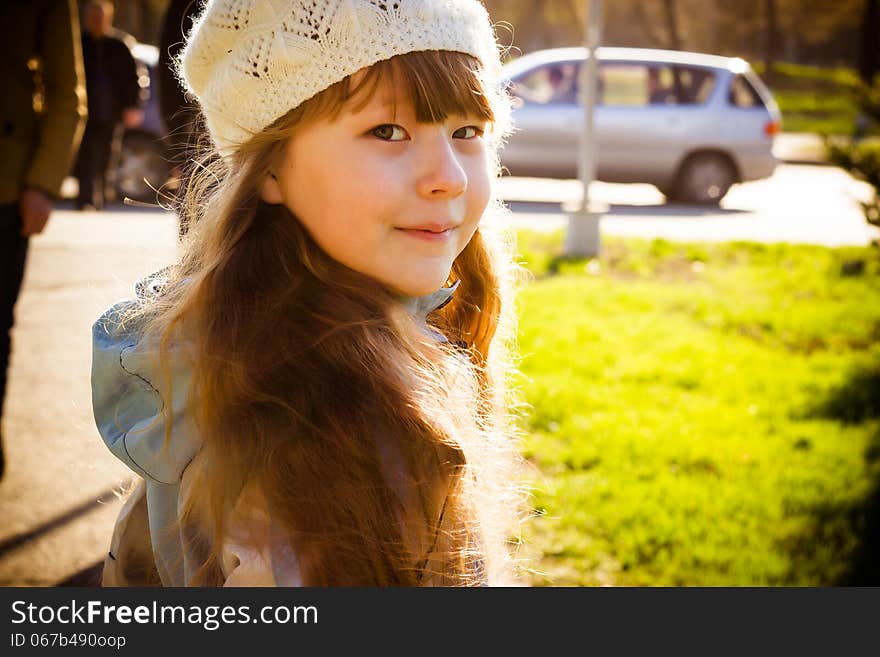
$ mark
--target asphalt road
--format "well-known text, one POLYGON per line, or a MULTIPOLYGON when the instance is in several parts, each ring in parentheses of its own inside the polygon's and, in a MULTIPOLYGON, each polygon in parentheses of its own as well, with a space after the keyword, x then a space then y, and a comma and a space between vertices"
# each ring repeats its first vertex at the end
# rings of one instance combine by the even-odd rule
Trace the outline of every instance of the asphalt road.
MULTIPOLYGON (((4 425, 7 472, 0 485, 0 585, 54 586, 101 560, 108 546, 111 527, 120 504, 113 492, 128 481, 129 473, 104 447, 93 424, 89 384, 91 324, 106 306, 131 294, 133 282, 175 258, 176 220, 170 213, 122 208, 103 213, 79 213, 61 208, 55 212, 45 233, 33 239, 22 295, 19 299, 4 425)), ((755 239, 840 244, 866 244, 874 233, 863 221, 857 202, 871 191, 836 168, 784 164, 770 180, 735 187, 719 209, 705 211, 664 204, 652 186, 595 184, 593 198, 610 206, 601 222, 603 234, 662 236, 672 239, 755 239)), ((503 195, 512 201, 514 223, 544 230, 565 224, 559 201, 574 202, 580 190, 576 181, 503 180, 503 195)))

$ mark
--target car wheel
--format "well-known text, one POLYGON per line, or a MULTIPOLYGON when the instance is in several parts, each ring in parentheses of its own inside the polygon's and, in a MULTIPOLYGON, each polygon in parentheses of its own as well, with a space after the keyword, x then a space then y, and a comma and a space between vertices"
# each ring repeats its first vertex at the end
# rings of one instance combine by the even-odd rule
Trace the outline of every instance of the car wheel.
POLYGON ((137 201, 157 203, 157 194, 154 189, 159 189, 167 180, 170 168, 162 146, 153 135, 140 132, 130 132, 125 135, 119 157, 119 164, 116 170, 115 188, 119 199, 129 198, 137 201))
POLYGON ((701 153, 689 157, 684 163, 679 170, 673 190, 671 199, 689 203, 712 205, 717 205, 736 181, 736 174, 732 164, 728 158, 720 154, 714 153, 701 153))

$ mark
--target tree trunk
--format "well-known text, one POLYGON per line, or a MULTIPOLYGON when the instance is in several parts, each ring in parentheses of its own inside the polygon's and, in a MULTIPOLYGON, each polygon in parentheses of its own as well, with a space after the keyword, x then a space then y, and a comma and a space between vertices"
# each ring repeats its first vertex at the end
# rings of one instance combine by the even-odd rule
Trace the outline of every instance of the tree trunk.
POLYGON ((669 48, 673 50, 681 50, 681 42, 679 36, 675 0, 664 0, 665 17, 667 24, 669 40, 669 48))
POLYGON ((863 14, 860 38, 858 61, 858 71, 861 79, 867 84, 872 84, 874 76, 880 68, 880 8, 878 8, 878 0, 865 0, 863 14))
POLYGON ((642 28, 649 41, 651 47, 658 48, 663 47, 664 42, 661 31, 655 31, 654 26, 655 22, 653 16, 649 16, 645 6, 646 5, 639 1, 634 4, 635 11, 642 28))
POLYGON ((772 82, 774 75, 774 68, 776 60, 777 37, 778 29, 777 21, 776 0, 765 0, 765 31, 764 54, 764 77, 767 82, 772 82))
POLYGON ((531 37, 529 40, 527 51, 532 51, 549 47, 547 36, 548 27, 544 18, 544 3, 538 0, 530 3, 530 9, 525 23, 531 27, 531 37))

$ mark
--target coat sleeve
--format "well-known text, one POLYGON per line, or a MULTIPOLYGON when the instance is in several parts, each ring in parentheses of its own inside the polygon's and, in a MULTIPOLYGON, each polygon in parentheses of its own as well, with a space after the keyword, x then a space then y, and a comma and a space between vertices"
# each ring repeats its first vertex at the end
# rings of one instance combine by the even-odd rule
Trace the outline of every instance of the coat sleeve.
POLYGON ((119 76, 116 92, 119 101, 119 105, 122 109, 139 107, 144 104, 141 95, 141 88, 138 81, 141 73, 148 75, 146 70, 139 66, 132 53, 131 46, 134 38, 121 38, 118 43, 118 59, 117 63, 119 76))
POLYGON ((110 550, 105 558, 102 580, 102 587, 121 587, 138 586, 149 587, 162 586, 160 580, 151 543, 146 495, 146 485, 143 479, 137 477, 137 482, 128 496, 117 518, 111 540, 110 550))
POLYGON ((54 197, 59 196, 63 180, 67 176, 73 156, 78 148, 87 114, 83 64, 79 34, 78 12, 75 0, 53 0, 43 22, 44 30, 39 41, 43 66, 43 81, 45 88, 47 112, 41 118, 36 147, 24 181, 24 185, 40 189, 54 197))

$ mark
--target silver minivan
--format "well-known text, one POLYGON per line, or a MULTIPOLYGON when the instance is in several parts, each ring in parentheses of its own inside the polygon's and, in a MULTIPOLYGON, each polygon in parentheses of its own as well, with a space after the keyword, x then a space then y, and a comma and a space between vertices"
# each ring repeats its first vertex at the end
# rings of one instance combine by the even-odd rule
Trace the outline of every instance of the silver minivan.
MULTIPOLYGON (((772 152, 773 140, 780 127, 780 111, 770 92, 744 59, 678 51, 604 47, 598 49, 599 75, 595 124, 598 156, 597 179, 610 182, 655 184, 669 200, 716 205, 734 183, 770 177, 778 163, 772 152)), ((579 137, 584 121, 579 99, 580 69, 587 55, 586 48, 560 48, 533 52, 507 63, 503 69, 514 97, 513 117, 516 128, 501 153, 502 163, 511 175, 569 178, 577 177, 579 137)))

